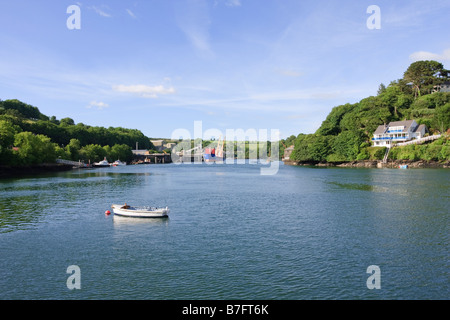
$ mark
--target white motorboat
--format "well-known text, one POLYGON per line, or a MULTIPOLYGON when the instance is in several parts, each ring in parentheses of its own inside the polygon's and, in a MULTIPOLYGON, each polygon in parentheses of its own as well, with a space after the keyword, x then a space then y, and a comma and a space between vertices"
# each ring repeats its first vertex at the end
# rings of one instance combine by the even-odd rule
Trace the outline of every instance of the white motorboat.
POLYGON ((167 218, 170 211, 168 207, 162 208, 151 207, 147 206, 139 207, 124 205, 113 204, 111 207, 115 215, 119 216, 139 218, 167 218))
POLYGON ((115 160, 117 161, 113 162, 112 166, 125 166, 127 165, 126 162, 123 162, 119 160, 115 160))
POLYGON ((92 165, 95 167, 109 167, 110 165, 108 161, 107 162, 106 158, 103 158, 105 159, 99 162, 96 162, 92 165))

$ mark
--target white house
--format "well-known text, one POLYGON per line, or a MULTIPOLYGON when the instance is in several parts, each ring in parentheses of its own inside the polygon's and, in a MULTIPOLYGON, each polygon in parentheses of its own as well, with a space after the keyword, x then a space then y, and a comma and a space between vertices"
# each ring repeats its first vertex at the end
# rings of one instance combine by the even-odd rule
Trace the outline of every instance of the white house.
POLYGON ((450 82, 444 82, 444 83, 434 86, 432 93, 437 92, 450 92, 450 82))
POLYGON ((376 130, 372 139, 373 143, 373 146, 382 147, 390 147, 393 142, 404 142, 416 139, 422 138, 428 130, 426 126, 422 124, 418 125, 415 120, 407 120, 401 121, 390 122, 389 125, 380 125, 376 130))

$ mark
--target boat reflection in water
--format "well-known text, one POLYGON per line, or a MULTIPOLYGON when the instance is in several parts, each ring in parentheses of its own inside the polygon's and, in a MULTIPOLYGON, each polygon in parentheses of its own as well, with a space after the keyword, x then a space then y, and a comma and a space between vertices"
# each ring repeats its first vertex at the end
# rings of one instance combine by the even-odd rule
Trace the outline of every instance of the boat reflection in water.
POLYGON ((163 226, 163 225, 167 226, 169 222, 169 218, 164 218, 142 219, 137 219, 135 218, 116 215, 113 215, 113 223, 115 228, 125 227, 129 226, 146 225, 159 226, 163 226))

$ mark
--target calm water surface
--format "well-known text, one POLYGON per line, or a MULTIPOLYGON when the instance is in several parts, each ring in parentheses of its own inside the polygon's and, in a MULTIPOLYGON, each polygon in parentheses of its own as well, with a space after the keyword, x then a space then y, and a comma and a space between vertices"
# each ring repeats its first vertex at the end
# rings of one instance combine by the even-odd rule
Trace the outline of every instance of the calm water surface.
POLYGON ((261 176, 259 165, 168 165, 146 165, 82 170, 30 178, 0 180, 0 299, 284 299, 449 299, 449 191, 450 171, 445 169, 353 169, 293 167, 281 165, 278 174, 271 176, 261 176), (170 219, 128 219, 104 215, 111 203, 125 203, 139 205, 170 206, 170 219), (66 285, 69 275, 66 271, 70 265, 79 265, 81 272, 81 290, 69 290, 66 285), (368 290, 366 283, 369 275, 366 271, 369 265, 378 265, 381 271, 381 289, 368 290))

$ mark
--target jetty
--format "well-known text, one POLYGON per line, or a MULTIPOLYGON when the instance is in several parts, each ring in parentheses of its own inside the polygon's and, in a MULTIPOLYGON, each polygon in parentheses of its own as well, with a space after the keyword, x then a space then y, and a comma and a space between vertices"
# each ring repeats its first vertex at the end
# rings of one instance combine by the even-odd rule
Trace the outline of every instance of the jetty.
POLYGON ((81 161, 74 161, 62 159, 57 159, 56 162, 58 164, 69 165, 73 167, 74 168, 91 168, 92 166, 91 164, 87 164, 81 161))
POLYGON ((133 160, 131 164, 161 164, 170 163, 172 162, 171 155, 168 153, 150 153, 146 150, 142 152, 134 152, 137 150, 132 150, 133 152, 133 160))

